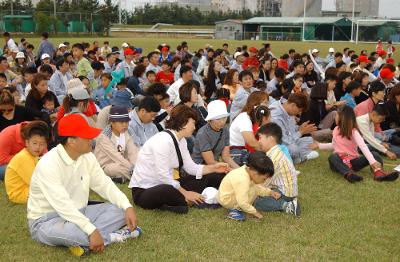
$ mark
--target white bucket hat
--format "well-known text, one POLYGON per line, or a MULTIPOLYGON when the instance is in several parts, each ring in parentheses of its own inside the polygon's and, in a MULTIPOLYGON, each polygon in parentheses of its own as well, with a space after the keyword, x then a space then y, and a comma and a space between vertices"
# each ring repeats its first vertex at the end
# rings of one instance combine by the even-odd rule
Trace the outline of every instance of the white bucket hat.
POLYGON ((235 59, 239 56, 244 54, 241 52, 235 52, 234 55, 234 59, 235 59))
POLYGON ((74 100, 85 100, 90 98, 89 94, 88 94, 87 90, 81 87, 76 87, 68 90, 68 94, 72 96, 74 100))
POLYGON ((46 53, 44 53, 43 55, 42 53, 41 60, 43 60, 51 57, 50 56, 50 55, 46 53))
POLYGON ((18 52, 15 58, 17 59, 21 58, 25 58, 25 56, 23 52, 18 52))
POLYGON ((318 49, 314 49, 313 48, 312 53, 319 53, 319 50, 318 49))
POLYGON ((58 47, 59 48, 67 47, 64 43, 60 43, 58 47))
POLYGON ((227 108, 225 102, 224 102, 220 100, 214 100, 208 104, 207 111, 208 109, 208 114, 205 120, 207 121, 219 119, 230 116, 229 115, 228 111, 227 113, 227 108))
POLYGON ((329 53, 334 53, 335 51, 333 47, 329 48, 329 53))
POLYGON ((81 88, 85 89, 86 87, 79 78, 74 78, 70 80, 67 83, 67 90, 69 91, 70 89, 77 88, 81 88))

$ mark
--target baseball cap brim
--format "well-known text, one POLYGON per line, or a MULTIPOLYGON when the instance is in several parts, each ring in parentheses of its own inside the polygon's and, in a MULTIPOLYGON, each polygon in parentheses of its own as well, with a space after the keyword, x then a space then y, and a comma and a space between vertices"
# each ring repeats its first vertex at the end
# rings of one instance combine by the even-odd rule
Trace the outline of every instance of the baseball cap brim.
POLYGON ((103 131, 97 128, 91 127, 87 121, 86 117, 80 114, 74 113, 76 114, 71 114, 63 117, 59 122, 58 127, 58 132, 59 136, 64 137, 77 137, 85 139, 93 139, 97 137, 103 131))

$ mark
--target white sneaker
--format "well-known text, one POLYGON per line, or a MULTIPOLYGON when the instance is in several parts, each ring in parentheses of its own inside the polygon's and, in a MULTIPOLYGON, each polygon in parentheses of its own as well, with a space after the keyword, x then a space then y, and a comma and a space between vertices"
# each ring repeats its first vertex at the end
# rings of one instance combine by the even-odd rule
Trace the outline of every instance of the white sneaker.
POLYGON ((310 160, 315 159, 319 157, 319 153, 316 151, 311 151, 306 157, 307 160, 310 160))
POLYGON ((136 227, 132 232, 129 228, 125 227, 121 229, 114 232, 110 233, 110 239, 112 243, 119 242, 123 242, 128 239, 131 238, 136 238, 142 233, 142 229, 140 227, 136 227))

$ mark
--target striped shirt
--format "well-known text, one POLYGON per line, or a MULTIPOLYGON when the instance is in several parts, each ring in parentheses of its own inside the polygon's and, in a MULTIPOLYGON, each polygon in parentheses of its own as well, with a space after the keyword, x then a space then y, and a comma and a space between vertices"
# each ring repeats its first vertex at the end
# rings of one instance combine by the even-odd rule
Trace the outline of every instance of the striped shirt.
POLYGON ((297 173, 295 168, 292 162, 291 162, 280 148, 278 144, 273 147, 265 154, 273 161, 275 172, 273 176, 266 186, 270 188, 276 188, 282 192, 285 196, 290 197, 296 197, 298 194, 297 177, 297 173))

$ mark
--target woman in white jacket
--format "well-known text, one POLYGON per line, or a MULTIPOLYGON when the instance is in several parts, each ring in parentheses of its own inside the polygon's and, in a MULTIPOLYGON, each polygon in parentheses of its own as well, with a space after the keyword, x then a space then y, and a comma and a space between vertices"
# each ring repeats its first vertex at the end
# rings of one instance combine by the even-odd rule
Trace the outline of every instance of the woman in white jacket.
POLYGON ((130 179, 132 172, 138 153, 138 149, 134 143, 131 135, 128 130, 128 126, 130 119, 128 114, 128 110, 124 107, 117 106, 113 106, 110 111, 109 120, 111 125, 107 125, 96 141, 96 145, 94 153, 98 161, 106 174, 112 178, 116 182, 120 182, 122 183, 130 179))

